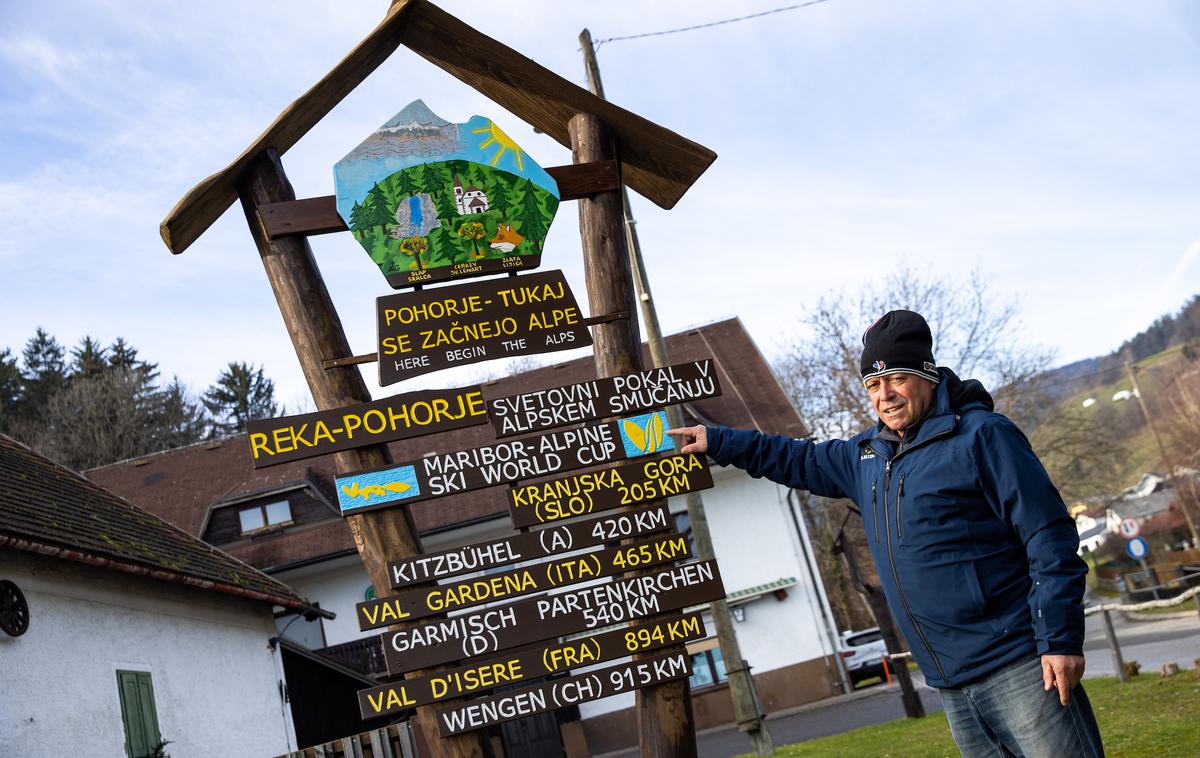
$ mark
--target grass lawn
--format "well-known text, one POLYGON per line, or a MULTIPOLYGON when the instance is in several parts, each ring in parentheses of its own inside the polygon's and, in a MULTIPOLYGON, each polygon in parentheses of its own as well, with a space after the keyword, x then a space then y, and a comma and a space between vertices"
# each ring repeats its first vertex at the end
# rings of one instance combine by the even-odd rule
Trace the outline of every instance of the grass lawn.
MULTIPOLYGON (((1190 758, 1200 754, 1200 722, 1195 715, 1200 712, 1200 677, 1191 669, 1165 680, 1156 674, 1138 676, 1124 686, 1114 678, 1108 677, 1087 680, 1085 684, 1099 723, 1107 755, 1111 758, 1175 757, 1190 758)), ((944 715, 938 712, 919 720, 902 719, 833 736, 779 748, 775 755, 790 758, 844 758, 848 757, 911 758, 939 758, 959 756, 944 715)))

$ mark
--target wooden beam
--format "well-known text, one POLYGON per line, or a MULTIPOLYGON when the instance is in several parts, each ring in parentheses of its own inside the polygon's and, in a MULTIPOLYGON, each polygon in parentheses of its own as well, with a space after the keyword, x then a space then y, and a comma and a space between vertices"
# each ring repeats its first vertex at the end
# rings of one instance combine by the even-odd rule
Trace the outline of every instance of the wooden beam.
POLYGON ((661 207, 671 208, 716 158, 715 152, 644 118, 601 99, 448 14, 426 0, 394 0, 383 22, 328 74, 284 110, 270 126, 226 168, 199 183, 180 200, 160 225, 160 233, 170 252, 178 254, 192 244, 237 199, 236 183, 253 156, 270 147, 282 155, 402 44, 496 102, 500 106, 569 147, 571 143, 566 124, 575 113, 593 114, 609 125, 622 150, 624 181, 634 190, 661 207))
POLYGON ((197 239, 238 199, 237 183, 252 160, 266 149, 272 147, 280 156, 289 149, 394 52, 403 41, 407 20, 413 0, 397 0, 389 8, 384 20, 335 67, 314 86, 289 105, 261 135, 224 169, 197 184, 176 204, 160 225, 160 235, 172 254, 180 254, 197 239))
MULTIPOLYGON (((347 231, 347 226, 337 211, 335 196, 330 195, 284 202, 266 204, 259 207, 259 217, 270 240, 292 235, 316 235, 343 231, 347 231)), ((575 200, 620 188, 616 161, 609 160, 589 163, 549 167, 545 170, 554 178, 559 188, 560 200, 575 200)))

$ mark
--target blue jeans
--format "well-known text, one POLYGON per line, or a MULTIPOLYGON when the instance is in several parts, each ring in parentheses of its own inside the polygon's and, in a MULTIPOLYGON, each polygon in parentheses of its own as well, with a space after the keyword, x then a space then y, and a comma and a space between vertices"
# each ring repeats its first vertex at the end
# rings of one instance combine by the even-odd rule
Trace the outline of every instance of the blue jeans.
POLYGON ((964 687, 939 689, 941 700, 955 740, 964 758, 1000 757, 1051 758, 1103 758, 1103 749, 1096 721, 1082 685, 1072 690, 1068 707, 1061 706, 1057 687, 1048 692, 1044 690, 1040 656, 1003 667, 964 687))

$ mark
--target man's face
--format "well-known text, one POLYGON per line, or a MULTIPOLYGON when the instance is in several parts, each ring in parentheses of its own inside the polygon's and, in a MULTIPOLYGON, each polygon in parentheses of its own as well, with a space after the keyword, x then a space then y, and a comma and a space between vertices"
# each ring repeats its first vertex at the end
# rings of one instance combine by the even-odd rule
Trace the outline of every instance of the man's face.
POLYGON ((905 429, 923 416, 933 402, 936 385, 928 380, 909 373, 893 373, 878 377, 872 377, 865 384, 873 407, 886 426, 901 435, 905 429))

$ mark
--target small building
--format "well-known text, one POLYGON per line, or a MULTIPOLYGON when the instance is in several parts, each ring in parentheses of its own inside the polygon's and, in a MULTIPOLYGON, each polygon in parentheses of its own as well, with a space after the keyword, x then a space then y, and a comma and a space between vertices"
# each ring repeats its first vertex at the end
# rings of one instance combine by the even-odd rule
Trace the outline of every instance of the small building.
POLYGON ((298 747, 280 649, 272 642, 277 636, 274 610, 316 618, 319 610, 283 583, 214 548, 6 436, 0 434, 0 580, 6 599, 0 606, 19 623, 4 623, 0 641, 0 730, 5 756, 147 756, 162 741, 168 742, 167 752, 180 756, 277 755, 298 747))
POLYGON ((458 215, 468 215, 486 212, 490 208, 488 197, 484 191, 472 185, 464 187, 459 176, 455 174, 454 191, 456 208, 458 215))
MULTIPOLYGON (((370 676, 381 676, 384 669, 378 631, 360 632, 353 606, 375 594, 337 505, 332 455, 254 470, 246 437, 242 435, 90 470, 88 476, 206 541, 284 581, 338 616, 308 620, 296 615, 279 618, 280 636, 370 676)), ((701 492, 744 658, 752 665, 762 709, 770 714, 839 692, 837 633, 825 620, 833 618, 815 567, 798 500, 784 487, 731 468, 713 468, 717 488, 701 492)), ((722 424, 797 437, 806 435, 801 420, 739 319, 729 319, 666 337, 672 363, 713 358, 723 395, 683 405, 690 423, 722 424)), ((577 714, 546 714, 492 730, 509 757, 562 755, 563 745, 585 743, 592 754, 623 749, 637 744, 634 697, 632 693, 580 705, 577 714)), ((505 497, 495 487, 408 505, 427 552, 513 534, 505 497)), ((699 730, 734 721, 725 671, 711 619, 705 619, 710 638, 690 645, 694 712, 699 730)), ((596 379, 591 356, 500 379, 488 391, 498 396, 596 379)), ((491 426, 483 425, 390 444, 393 460, 415 460, 432 451, 463 450, 495 441, 491 426)), ((681 533, 690 531, 684 496, 668 500, 681 533)))

